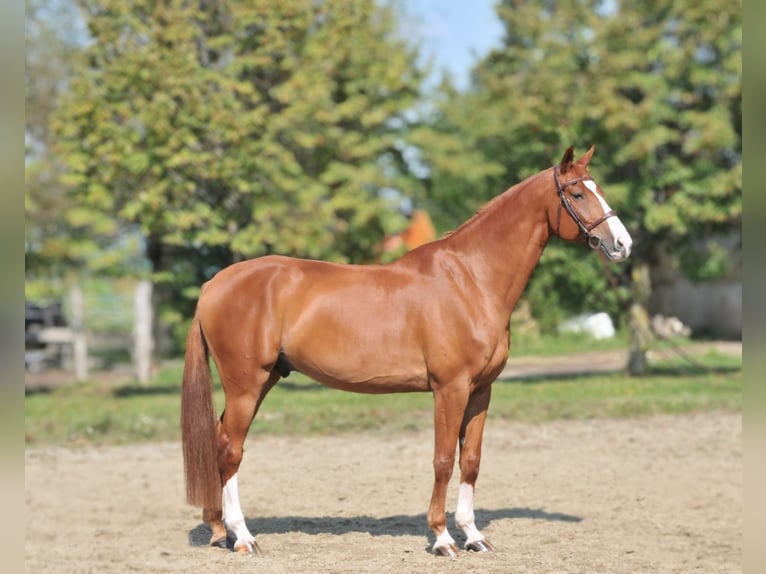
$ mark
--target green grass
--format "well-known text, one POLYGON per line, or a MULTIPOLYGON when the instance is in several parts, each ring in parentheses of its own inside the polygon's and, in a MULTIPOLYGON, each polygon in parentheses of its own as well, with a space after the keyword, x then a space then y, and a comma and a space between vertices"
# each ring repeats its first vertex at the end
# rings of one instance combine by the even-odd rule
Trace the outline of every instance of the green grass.
MULTIPOLYGON (((740 410, 742 403, 742 375, 740 359, 716 353, 694 358, 703 368, 678 360, 652 364, 652 371, 645 377, 630 377, 619 373, 603 375, 500 381, 494 382, 490 418, 537 423, 557 419, 583 419, 605 417, 634 417, 662 413, 682 413, 712 410, 740 410)), ((70 384, 47 392, 29 393, 25 401, 25 427, 27 444, 114 444, 156 440, 178 440, 181 366, 177 364, 162 369, 151 384, 144 386, 129 384, 117 386, 93 383, 70 384)), ((299 435, 344 432, 398 432, 432 428, 432 399, 429 393, 378 395, 364 395, 331 390, 295 373, 275 387, 266 399, 251 429, 251 434, 264 433, 299 435)), ((223 394, 216 384, 215 398, 219 413, 223 405, 223 394)))
POLYGON ((588 336, 574 333, 562 333, 555 336, 531 336, 523 334, 515 335, 512 330, 510 353, 510 357, 531 356, 543 356, 558 355, 589 351, 602 351, 628 348, 629 335, 626 331, 620 330, 611 338, 599 340, 595 340, 588 336))
POLYGON ((717 368, 719 372, 710 372, 674 362, 655 365, 651 373, 642 377, 631 377, 619 374, 579 376, 522 382, 504 382, 494 383, 490 417, 537 422, 558 419, 619 418, 659 414, 676 414, 710 410, 740 410, 742 403, 742 380, 741 365, 733 365, 730 358, 711 354, 698 360, 701 364, 717 368))
MULTIPOLYGON (((550 335, 535 336, 511 334, 510 357, 560 355, 592 351, 605 351, 627 349, 630 343, 630 335, 627 329, 621 329, 616 332, 614 337, 600 340, 596 340, 586 335, 575 333, 561 333, 554 336, 550 335)), ((671 349, 680 346, 682 347, 690 343, 697 342, 683 337, 676 337, 668 339, 655 338, 651 344, 653 350, 671 349)))

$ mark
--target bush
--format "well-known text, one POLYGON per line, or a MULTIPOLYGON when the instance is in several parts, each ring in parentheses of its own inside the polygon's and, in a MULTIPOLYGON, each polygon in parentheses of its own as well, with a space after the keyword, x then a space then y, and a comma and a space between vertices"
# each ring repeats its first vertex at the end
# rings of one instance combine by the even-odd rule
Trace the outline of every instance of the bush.
POLYGON ((610 285, 606 272, 597 256, 582 246, 551 241, 546 248, 531 278, 523 297, 530 304, 533 317, 539 322, 541 332, 548 334, 555 334, 557 325, 567 318, 578 314, 603 311, 607 313, 618 326, 624 314, 622 301, 627 300, 627 292, 616 290, 610 285))

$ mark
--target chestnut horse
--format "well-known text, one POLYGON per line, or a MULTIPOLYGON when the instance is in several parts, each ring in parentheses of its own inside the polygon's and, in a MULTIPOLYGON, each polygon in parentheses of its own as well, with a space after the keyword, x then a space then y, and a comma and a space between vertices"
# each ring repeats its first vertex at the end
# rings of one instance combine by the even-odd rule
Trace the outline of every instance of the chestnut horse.
POLYGON ((548 240, 555 234, 567 241, 582 241, 615 262, 627 258, 633 241, 587 170, 594 147, 576 162, 570 146, 560 164, 532 176, 493 199, 453 233, 423 245, 386 265, 358 266, 272 256, 236 263, 222 270, 203 286, 187 342, 183 380, 181 421, 188 503, 203 507, 203 519, 212 529, 211 545, 225 546, 228 528, 235 538, 234 549, 243 552, 258 552, 258 545, 247 527, 239 501, 237 477, 246 433, 265 396, 280 378, 296 370, 330 387, 364 393, 431 392, 434 400, 434 484, 426 521, 435 535, 434 554, 454 557, 459 551, 446 523, 445 498, 459 444, 460 480, 455 521, 466 535, 466 550, 489 551, 493 548, 474 524, 474 489, 479 470, 483 429, 490 401, 491 385, 507 362, 510 341, 509 318, 548 240), (225 395, 225 408, 219 420, 215 415, 208 352, 217 365, 225 395))

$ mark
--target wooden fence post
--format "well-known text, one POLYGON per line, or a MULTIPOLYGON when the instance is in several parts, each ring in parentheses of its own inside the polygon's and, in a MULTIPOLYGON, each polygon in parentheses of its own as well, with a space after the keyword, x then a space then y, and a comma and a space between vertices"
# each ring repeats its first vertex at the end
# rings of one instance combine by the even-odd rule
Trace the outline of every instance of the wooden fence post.
POLYGON ((70 292, 71 318, 71 326, 73 334, 73 364, 75 377, 77 381, 83 381, 87 379, 88 373, 88 362, 87 337, 85 329, 84 312, 84 298, 82 290, 78 283, 74 283, 71 287, 70 292))
POLYGON ((153 316, 152 301, 152 284, 150 280, 141 280, 136 287, 134 298, 134 356, 135 376, 140 383, 145 384, 150 380, 153 348, 152 331, 153 316))

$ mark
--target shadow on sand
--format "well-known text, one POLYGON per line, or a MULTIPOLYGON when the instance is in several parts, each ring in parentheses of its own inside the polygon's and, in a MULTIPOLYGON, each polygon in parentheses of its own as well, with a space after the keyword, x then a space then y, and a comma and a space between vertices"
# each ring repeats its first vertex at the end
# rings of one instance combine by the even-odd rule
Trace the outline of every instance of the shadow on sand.
MULTIPOLYGON (((297 516, 269 517, 247 520, 247 527, 256 537, 260 534, 282 534, 297 532, 311 535, 324 534, 341 535, 349 533, 368 533, 372 535, 403 536, 428 536, 430 546, 434 539, 427 526, 426 513, 415 515, 397 515, 379 518, 370 516, 336 517, 315 517, 297 516)), ((506 508, 497 510, 475 509, 475 517, 477 526, 480 530, 487 527, 493 521, 505 519, 527 519, 576 523, 582 521, 582 517, 555 512, 548 512, 540 508, 506 508)), ((190 531, 188 537, 191 546, 206 546, 209 542, 212 530, 203 522, 190 531)), ((453 526, 450 530, 460 545, 464 542, 458 529, 453 526)), ((448 524, 454 525, 454 516, 448 512, 448 524)), ((227 541, 227 548, 233 549, 233 541, 230 537, 227 541)))

